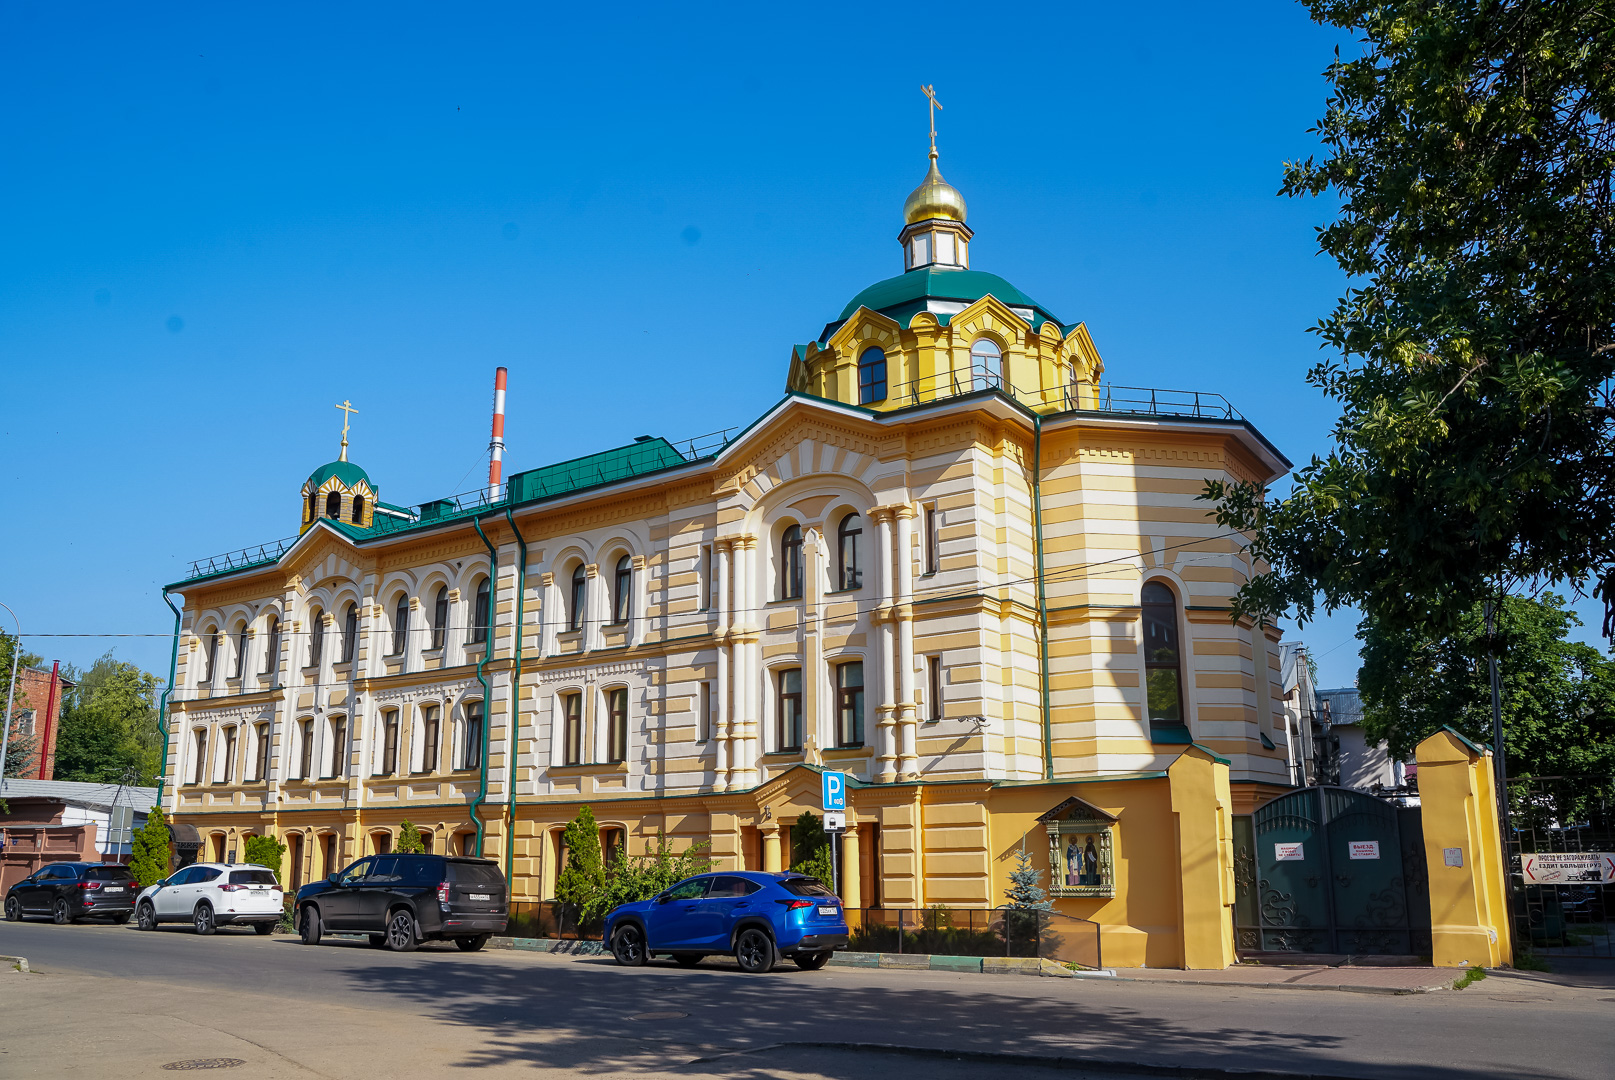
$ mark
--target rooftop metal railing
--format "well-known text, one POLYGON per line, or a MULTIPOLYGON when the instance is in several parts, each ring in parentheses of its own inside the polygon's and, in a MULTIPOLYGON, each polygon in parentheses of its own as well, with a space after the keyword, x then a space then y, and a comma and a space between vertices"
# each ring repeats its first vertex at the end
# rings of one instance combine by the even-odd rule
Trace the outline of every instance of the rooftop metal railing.
POLYGON ((910 405, 995 390, 1039 413, 1085 410, 1089 411, 1205 419, 1241 420, 1245 419, 1222 394, 1206 392, 1079 383, 1049 388, 1029 389, 1013 386, 1000 372, 979 364, 899 384, 891 390, 888 400, 910 405))

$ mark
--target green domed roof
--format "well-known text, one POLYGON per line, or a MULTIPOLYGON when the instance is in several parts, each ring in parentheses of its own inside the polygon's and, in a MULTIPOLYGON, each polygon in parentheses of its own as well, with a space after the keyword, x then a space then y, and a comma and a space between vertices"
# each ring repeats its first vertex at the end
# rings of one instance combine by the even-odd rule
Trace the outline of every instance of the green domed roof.
POLYGON ((926 299, 970 303, 990 294, 1007 306, 1034 308, 1034 327, 1045 321, 1060 322, 1055 316, 1004 279, 994 274, 975 270, 926 267, 875 283, 857 294, 845 307, 838 320, 826 326, 820 340, 825 340, 861 307, 885 314, 906 325, 907 318, 925 309, 926 299))
POLYGON ((354 463, 345 461, 335 461, 323 465, 310 476, 308 481, 316 490, 328 479, 334 477, 347 488, 353 488, 362 480, 374 491, 375 487, 365 471, 354 463))

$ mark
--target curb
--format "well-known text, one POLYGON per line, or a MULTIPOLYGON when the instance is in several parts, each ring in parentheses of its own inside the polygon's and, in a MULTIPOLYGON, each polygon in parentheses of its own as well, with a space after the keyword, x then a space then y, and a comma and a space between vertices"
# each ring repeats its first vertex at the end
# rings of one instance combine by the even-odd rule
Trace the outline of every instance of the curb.
POLYGON ((28 974, 31 970, 27 958, 20 956, 10 956, 0 955, 0 964, 10 964, 16 967, 20 971, 28 974))
POLYGON ((1050 1055, 1028 1055, 1004 1052, 957 1050, 875 1043, 816 1041, 789 1041, 706 1056, 692 1060, 687 1065, 711 1063, 734 1057, 767 1053, 785 1049, 833 1049, 945 1060, 970 1061, 1003 1065, 1033 1065, 1090 1072, 1098 1071, 1144 1076, 1177 1078, 1181 1080, 1345 1080, 1359 1080, 1346 1074, 1302 1073, 1276 1070, 1152 1064, 1050 1055))
POLYGON ((1451 988, 1452 978, 1438 985, 1421 987, 1385 987, 1312 983, 1232 982, 1188 979, 1158 978, 1140 979, 1117 975, 1114 981, 1141 984, 1189 985, 1204 987, 1328 991, 1397 996, 1404 996, 1431 993, 1451 988))

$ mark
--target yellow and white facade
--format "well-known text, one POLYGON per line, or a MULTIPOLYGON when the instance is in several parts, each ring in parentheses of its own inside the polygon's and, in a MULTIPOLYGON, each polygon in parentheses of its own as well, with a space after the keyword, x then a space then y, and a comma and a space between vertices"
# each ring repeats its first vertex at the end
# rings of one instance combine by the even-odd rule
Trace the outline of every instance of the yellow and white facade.
POLYGON ((1288 464, 1249 424, 1211 400, 1112 389, 1085 326, 1062 323, 1000 278, 967 268, 963 199, 948 196, 935 166, 905 215, 903 275, 867 289, 814 341, 793 351, 784 399, 713 454, 680 453, 659 439, 514 476, 498 501, 389 507, 357 466, 325 467, 304 486, 298 539, 169 586, 185 598, 178 675, 169 706, 166 807, 219 857, 250 833, 285 837, 298 882, 389 846, 407 819, 439 850, 478 851, 509 869, 515 900, 553 897, 561 829, 584 804, 634 854, 663 831, 680 842, 707 841, 718 866, 776 870, 789 860, 789 822, 818 803, 819 767, 851 775, 842 890, 850 907, 992 907, 1002 903, 1013 852, 1024 843, 1054 876, 1059 910, 1101 923, 1107 963, 1215 967, 1232 961, 1230 819, 1288 787, 1275 632, 1229 620, 1229 599, 1253 571, 1242 537, 1219 530, 1198 498, 1208 479, 1270 483, 1288 464), (1041 818, 1075 796, 1104 830, 1102 874, 1041 818))

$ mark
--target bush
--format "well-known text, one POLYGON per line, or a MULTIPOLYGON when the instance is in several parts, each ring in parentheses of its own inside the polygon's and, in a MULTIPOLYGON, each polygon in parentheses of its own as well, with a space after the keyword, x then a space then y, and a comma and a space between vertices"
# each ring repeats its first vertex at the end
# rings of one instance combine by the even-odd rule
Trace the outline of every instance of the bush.
POLYGON ((246 837, 244 848, 244 858, 246 862, 261 865, 271 869, 280 881, 283 856, 287 849, 287 845, 273 836, 255 836, 246 837))
POLYGON ((149 886, 165 878, 168 874, 171 862, 170 833, 160 804, 151 808, 144 826, 134 834, 129 871, 142 886, 149 886))
POLYGON ((589 806, 584 805, 574 820, 567 825, 562 836, 562 843, 566 851, 566 863, 556 883, 556 898, 566 904, 574 905, 579 912, 590 909, 605 886, 598 826, 589 806))
POLYGON ((791 870, 817 878, 828 886, 833 886, 834 874, 829 836, 823 828, 822 820, 810 811, 804 811, 791 828, 791 870))
POLYGON ((665 834, 658 830, 656 847, 645 856, 634 857, 620 851, 605 871, 602 889, 581 909, 582 921, 589 922, 602 917, 617 906, 649 899, 687 877, 704 872, 710 868, 710 859, 700 854, 707 846, 705 841, 697 842, 675 855, 665 834))
POLYGON ((425 846, 421 835, 417 827, 407 819, 401 822, 400 830, 396 845, 396 851, 401 854, 425 854, 425 846))

